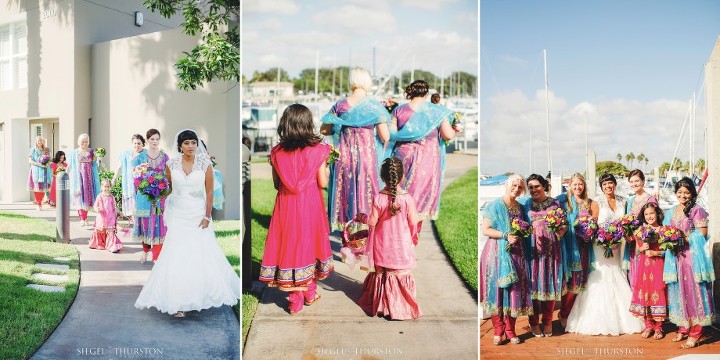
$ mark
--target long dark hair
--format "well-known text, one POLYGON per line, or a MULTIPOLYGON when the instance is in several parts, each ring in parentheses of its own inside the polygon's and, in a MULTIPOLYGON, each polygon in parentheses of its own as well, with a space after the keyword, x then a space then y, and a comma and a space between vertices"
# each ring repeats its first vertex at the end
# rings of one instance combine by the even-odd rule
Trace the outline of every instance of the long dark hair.
POLYGON ((698 196, 697 191, 693 182, 690 178, 686 177, 682 177, 674 186, 674 192, 677 193, 681 186, 685 188, 691 193, 691 197, 684 209, 684 213, 686 217, 689 217, 690 210, 695 206, 697 197, 698 196))
POLYGON ((278 125, 277 132, 280 138, 279 146, 284 150, 291 151, 309 146, 313 146, 321 142, 321 136, 315 133, 315 128, 311 111, 303 105, 299 104, 292 104, 285 109, 278 125))
POLYGON ((62 151, 57 151, 52 161, 54 163, 59 163, 61 159, 61 157, 66 156, 64 152, 62 151))
POLYGON ((641 209, 638 217, 641 222, 641 224, 647 224, 648 222, 646 221, 644 213, 647 208, 653 208, 656 213, 657 223, 661 225, 664 219, 664 214, 662 210, 659 205, 653 202, 647 202, 641 209))
POLYGON ((400 206, 395 204, 397 193, 397 187, 403 177, 404 173, 403 165, 400 159, 394 157, 385 159, 381 166, 380 175, 381 179, 386 183, 386 188, 391 199, 390 213, 392 217, 400 211, 400 206))

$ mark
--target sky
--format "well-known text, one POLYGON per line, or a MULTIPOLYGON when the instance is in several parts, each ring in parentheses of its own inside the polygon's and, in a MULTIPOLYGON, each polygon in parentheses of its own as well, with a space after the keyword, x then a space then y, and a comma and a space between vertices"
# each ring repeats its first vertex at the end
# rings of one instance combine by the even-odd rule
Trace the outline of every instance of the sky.
POLYGON ((288 71, 290 77, 297 77, 302 69, 315 68, 318 51, 320 67, 347 66, 361 66, 372 72, 372 48, 376 48, 375 74, 397 74, 413 67, 413 57, 415 68, 447 76, 454 71, 463 71, 478 75, 478 4, 476 0, 438 0, 428 1, 406 0, 317 0, 313 1, 291 0, 250 0, 242 2, 241 63, 242 72, 249 79, 255 71, 264 71, 278 66, 288 71))
POLYGON ((550 138, 553 174, 567 174, 585 171, 585 119, 587 115, 588 147, 595 152, 597 161, 617 160, 616 154, 644 153, 650 161, 639 166, 636 161, 632 167, 649 170, 672 158, 675 148, 680 144, 677 156, 684 161, 690 160, 689 123, 681 142, 679 136, 696 92, 695 159, 705 158, 705 105, 703 88, 704 67, 720 35, 720 1, 708 0, 675 1, 665 0, 598 0, 586 1, 482 0, 480 9, 481 127, 480 171, 484 174, 517 172, 526 176, 532 173, 547 175, 548 169, 543 49, 547 51, 550 123, 550 138))

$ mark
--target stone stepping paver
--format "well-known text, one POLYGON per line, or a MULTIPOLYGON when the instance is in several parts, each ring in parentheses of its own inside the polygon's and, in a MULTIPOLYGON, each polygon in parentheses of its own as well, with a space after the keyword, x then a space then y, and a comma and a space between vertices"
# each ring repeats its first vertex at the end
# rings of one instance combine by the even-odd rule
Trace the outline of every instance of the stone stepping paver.
POLYGON ((63 292, 65 291, 65 287, 57 286, 53 286, 34 284, 30 284, 26 286, 28 287, 39 291, 46 292, 63 292))
POLYGON ((61 270, 66 271, 70 269, 69 265, 63 264, 55 264, 41 263, 37 263, 35 265, 43 269, 61 270))
POLYGON ((54 260, 62 262, 68 262, 72 259, 65 257, 56 257, 52 259, 54 259, 54 260))
POLYGON ((69 279, 67 275, 56 275, 40 273, 35 273, 31 275, 33 276, 32 277, 45 281, 54 282, 67 282, 69 279))

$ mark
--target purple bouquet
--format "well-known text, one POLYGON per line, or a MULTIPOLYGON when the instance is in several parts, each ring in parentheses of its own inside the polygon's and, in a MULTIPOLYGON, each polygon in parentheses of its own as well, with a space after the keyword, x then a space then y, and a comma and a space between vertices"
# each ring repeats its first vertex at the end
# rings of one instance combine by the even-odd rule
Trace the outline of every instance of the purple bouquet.
MULTIPOLYGON (((510 233, 521 238, 526 238, 532 235, 532 229, 531 225, 527 222, 518 218, 513 218, 511 224, 510 228, 510 233)), ((511 247, 511 244, 507 244, 505 248, 506 251, 509 251, 511 247)))
MULTIPOLYGON (((150 169, 147 163, 138 165, 133 171, 134 184, 139 192, 147 196, 150 201, 154 204, 162 197, 169 193, 170 189, 168 180, 164 172, 157 172, 150 169)), ((162 215, 162 207, 155 207, 155 214, 162 215)))
POLYGON ((567 222, 567 218, 566 213, 563 208, 555 208, 547 211, 546 218, 548 228, 552 231, 557 231, 561 229, 567 222))
POLYGON ((49 163, 50 159, 50 158, 49 154, 45 153, 40 157, 38 162, 43 166, 47 165, 49 163))
POLYGON ((612 248, 613 245, 620 244, 625 234, 624 229, 616 222, 607 222, 604 226, 599 228, 597 232, 597 239, 596 243, 597 245, 605 248, 605 252, 604 254, 605 258, 613 257, 612 248))
POLYGON ((659 235, 652 226, 648 225, 649 224, 644 224, 639 227, 634 233, 635 237, 640 238, 645 243, 656 243, 659 239, 659 235))
POLYGON ((576 219, 573 225, 574 227, 576 236, 586 242, 593 240, 597 237, 597 232, 599 227, 596 220, 592 216, 584 215, 586 216, 581 216, 576 219))

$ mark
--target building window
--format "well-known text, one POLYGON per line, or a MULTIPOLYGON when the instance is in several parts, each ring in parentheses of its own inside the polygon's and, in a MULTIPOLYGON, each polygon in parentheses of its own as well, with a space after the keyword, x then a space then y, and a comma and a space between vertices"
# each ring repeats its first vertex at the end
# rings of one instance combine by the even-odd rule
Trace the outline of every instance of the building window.
POLYGON ((0 25, 0 91, 10 90, 27 87, 27 25, 23 22, 17 22, 0 25))

